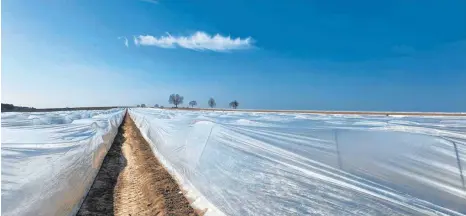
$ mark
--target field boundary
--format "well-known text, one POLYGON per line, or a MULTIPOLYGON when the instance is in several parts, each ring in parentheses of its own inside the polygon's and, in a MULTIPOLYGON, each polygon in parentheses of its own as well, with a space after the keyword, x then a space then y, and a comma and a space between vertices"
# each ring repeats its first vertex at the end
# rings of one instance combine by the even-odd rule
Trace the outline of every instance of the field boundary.
MULTIPOLYGON (((212 108, 214 109, 204 108, 162 108, 165 110, 176 110, 199 111, 213 111, 236 112, 249 112, 272 113, 286 113, 309 114, 332 114, 355 115, 384 115, 395 116, 399 115, 414 116, 466 116, 466 112, 401 112, 379 111, 331 111, 309 110, 265 110, 257 109, 259 110, 251 109, 218 109, 212 108)), ((156 109, 162 109, 160 108, 153 108, 156 109)))

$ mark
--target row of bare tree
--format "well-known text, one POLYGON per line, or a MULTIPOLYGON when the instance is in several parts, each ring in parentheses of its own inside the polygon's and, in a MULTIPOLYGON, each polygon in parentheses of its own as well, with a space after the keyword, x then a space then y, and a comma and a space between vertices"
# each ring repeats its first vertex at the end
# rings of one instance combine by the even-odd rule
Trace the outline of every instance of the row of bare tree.
MULTIPOLYGON (((173 104, 177 109, 179 107, 177 106, 183 104, 184 98, 184 97, 178 94, 171 94, 169 97, 169 104, 173 104)), ((208 105, 211 109, 212 108, 216 107, 216 102, 214 98, 210 98, 208 101, 208 105)), ((230 107, 235 109, 239 106, 239 102, 236 100, 235 100, 229 103, 229 105, 230 107)), ((193 101, 188 102, 189 106, 193 107, 198 105, 197 101, 193 100, 193 101)))

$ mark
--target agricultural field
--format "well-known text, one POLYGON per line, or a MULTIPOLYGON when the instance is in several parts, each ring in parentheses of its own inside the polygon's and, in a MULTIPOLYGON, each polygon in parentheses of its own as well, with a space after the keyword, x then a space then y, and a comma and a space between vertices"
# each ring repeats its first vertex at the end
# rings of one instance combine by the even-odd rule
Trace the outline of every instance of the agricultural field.
POLYGON ((1 62, 1 123, 0 144, 1 192, 0 215, 11 216, 381 216, 466 216, 466 1, 347 1, 293 1, 95 0, 74 1, 0 0, 2 9, 0 33, 1 62))
POLYGON ((466 213, 466 193, 464 178, 466 162, 466 117, 402 116, 380 116, 245 112, 180 111, 153 109, 130 109, 129 113, 157 156, 178 180, 197 209, 209 208, 207 215, 399 215, 461 215, 466 213))
POLYGON ((1 129, 1 155, 2 169, 1 173, 2 193, 2 215, 73 215, 78 211, 81 203, 91 186, 105 156, 113 141, 125 113, 125 109, 110 109, 112 110, 89 111, 72 111, 21 113, 15 112, 2 113, 1 118, 2 122, 1 129))
POLYGON ((170 214, 209 215, 461 215, 466 214, 466 192, 464 176, 466 172, 466 116, 453 116, 322 114, 313 113, 193 110, 178 110, 143 108, 130 108, 124 120, 125 109, 21 113, 2 113, 2 215, 92 215, 99 211, 112 211, 117 215, 148 215, 163 211, 170 214), (162 194, 156 187, 172 188, 162 194), (172 205, 159 208, 164 202, 172 205), (194 208, 185 208, 188 202, 194 208))

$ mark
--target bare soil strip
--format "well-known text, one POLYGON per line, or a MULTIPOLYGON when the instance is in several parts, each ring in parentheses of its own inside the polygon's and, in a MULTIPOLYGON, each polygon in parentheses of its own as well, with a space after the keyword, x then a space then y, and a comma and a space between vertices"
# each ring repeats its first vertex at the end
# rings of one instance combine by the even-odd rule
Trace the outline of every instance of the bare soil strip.
POLYGON ((199 215, 199 212, 194 209, 190 206, 188 201, 181 192, 176 182, 169 174, 155 157, 149 145, 142 137, 139 130, 135 125, 132 119, 127 114, 112 145, 104 160, 101 168, 94 182, 77 215, 133 215, 199 215))

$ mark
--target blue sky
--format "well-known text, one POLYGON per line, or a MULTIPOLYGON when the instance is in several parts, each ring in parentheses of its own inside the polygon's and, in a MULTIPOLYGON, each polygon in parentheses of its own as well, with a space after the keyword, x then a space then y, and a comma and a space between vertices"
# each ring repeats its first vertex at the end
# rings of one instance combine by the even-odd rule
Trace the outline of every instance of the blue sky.
POLYGON ((168 105, 168 94, 178 93, 184 96, 186 105, 190 100, 196 100, 201 107, 206 107, 208 98, 215 97, 218 107, 227 107, 229 102, 235 99, 240 102, 240 108, 261 109, 368 110, 413 111, 466 111, 466 1, 347 1, 343 0, 315 1, 246 1, 130 0, 29 1, 23 0, 3 0, 2 7, 2 102, 39 107, 134 105, 139 103, 168 105))

